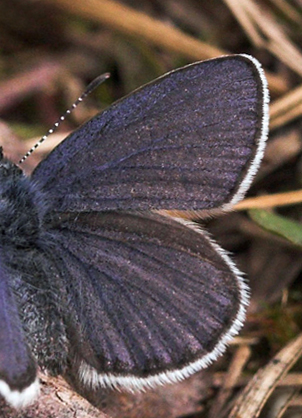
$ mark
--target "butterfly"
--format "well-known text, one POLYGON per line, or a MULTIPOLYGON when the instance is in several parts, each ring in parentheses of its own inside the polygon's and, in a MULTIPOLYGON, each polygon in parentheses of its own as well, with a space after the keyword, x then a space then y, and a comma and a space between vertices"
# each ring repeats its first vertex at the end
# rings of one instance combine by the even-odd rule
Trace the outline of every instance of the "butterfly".
POLYGON ((28 178, 17 165, 0 155, 0 299, 0 394, 14 407, 23 407, 33 401, 39 393, 38 367, 56 376, 72 369, 82 382, 94 388, 103 386, 135 391, 181 380, 207 366, 223 353, 227 344, 242 326, 249 297, 248 287, 239 271, 226 253, 195 222, 167 216, 163 210, 197 210, 206 216, 229 210, 244 196, 262 159, 268 130, 268 89, 263 70, 256 59, 246 55, 231 55, 189 65, 171 72, 140 88, 91 119, 70 135, 39 164, 28 178))

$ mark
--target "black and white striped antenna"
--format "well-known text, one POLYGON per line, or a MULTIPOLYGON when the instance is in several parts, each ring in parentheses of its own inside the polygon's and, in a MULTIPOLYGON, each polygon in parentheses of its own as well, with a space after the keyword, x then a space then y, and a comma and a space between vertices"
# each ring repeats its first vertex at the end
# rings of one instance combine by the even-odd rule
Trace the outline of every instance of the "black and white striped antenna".
POLYGON ((50 135, 56 131, 59 126, 65 119, 85 98, 88 95, 96 88, 111 76, 109 73, 104 73, 106 74, 101 75, 95 79, 88 85, 86 89, 83 93, 65 113, 60 117, 48 131, 30 150, 20 159, 19 164, 22 164, 50 135))

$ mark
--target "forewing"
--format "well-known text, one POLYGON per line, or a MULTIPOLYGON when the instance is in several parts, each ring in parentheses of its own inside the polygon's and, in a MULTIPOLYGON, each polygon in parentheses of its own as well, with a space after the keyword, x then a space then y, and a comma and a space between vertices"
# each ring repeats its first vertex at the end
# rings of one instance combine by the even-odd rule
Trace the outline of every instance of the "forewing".
POLYGON ((268 124, 267 109, 268 96, 265 78, 259 64, 255 59, 245 56, 228 56, 191 65, 169 73, 129 95, 89 121, 64 140, 34 171, 33 178, 48 195, 55 211, 92 211, 140 209, 203 209, 208 210, 234 203, 240 199, 248 187, 262 157, 268 124))
POLYGON ((69 332, 73 369, 80 373, 85 383, 118 386, 134 389, 179 380, 206 366, 224 350, 226 342, 241 328, 247 299, 246 288, 238 272, 227 256, 199 230, 174 220, 153 214, 147 215, 123 212, 110 212, 101 214, 62 214, 60 232, 57 236, 56 257, 68 290, 69 299, 68 310, 77 323, 76 329, 69 332))
POLYGON ((24 406, 32 401, 38 393, 39 387, 36 376, 37 370, 36 364, 27 344, 20 320, 14 296, 9 286, 9 284, 12 278, 6 270, 0 264, 0 360, 0 394, 12 405, 16 407, 24 406))

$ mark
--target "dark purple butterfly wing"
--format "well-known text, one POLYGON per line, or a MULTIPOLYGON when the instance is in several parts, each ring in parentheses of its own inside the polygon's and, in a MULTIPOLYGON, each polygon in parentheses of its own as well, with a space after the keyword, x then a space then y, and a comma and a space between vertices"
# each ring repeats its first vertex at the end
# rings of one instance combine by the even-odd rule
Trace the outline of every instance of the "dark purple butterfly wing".
POLYGON ((32 177, 53 200, 53 209, 57 211, 98 211, 122 209, 202 209, 209 210, 236 202, 247 189, 262 157, 266 135, 267 121, 264 116, 267 99, 264 76, 256 60, 243 56, 230 56, 194 64, 172 72, 141 88, 92 119, 73 133, 48 156, 35 170, 32 177))
POLYGON ((0 267, 0 319, 4 325, 0 332, 0 392, 11 404, 20 405, 33 398, 37 389, 35 363, 29 353, 24 331, 31 333, 29 345, 40 366, 55 374, 64 371, 67 364, 87 383, 94 385, 108 385, 133 389, 179 380, 206 366, 224 350, 225 345, 241 326, 248 297, 245 285, 237 269, 219 247, 197 228, 166 217, 142 211, 153 209, 200 209, 212 213, 217 208, 227 209, 242 197, 259 165, 263 153, 268 125, 268 96, 265 78, 258 62, 248 56, 231 56, 195 64, 173 72, 138 90, 86 123, 55 149, 35 170, 30 181, 24 178, 16 166, 1 157, 1 227, 5 233, 0 234, 4 260, 0 267), (5 267, 11 268, 19 279, 18 285, 11 281, 5 267), (28 296, 22 308, 22 292, 28 296))
POLYGON ((204 233, 197 229, 155 214, 139 214, 123 212, 109 212, 85 214, 62 215, 56 250, 56 257, 63 269, 61 273, 69 290, 69 309, 77 319, 77 329, 71 331, 70 342, 74 370, 78 371, 86 383, 117 386, 135 389, 178 380, 206 366, 222 352, 226 343, 241 327, 247 302, 246 287, 233 264, 217 245, 212 243, 204 233))
POLYGON ((32 399, 33 395, 38 392, 38 381, 36 375, 37 367, 26 340, 13 294, 10 285, 12 278, 0 262, 0 359, 0 392, 7 397, 7 400, 13 405, 17 407, 24 406, 28 401, 32 399))

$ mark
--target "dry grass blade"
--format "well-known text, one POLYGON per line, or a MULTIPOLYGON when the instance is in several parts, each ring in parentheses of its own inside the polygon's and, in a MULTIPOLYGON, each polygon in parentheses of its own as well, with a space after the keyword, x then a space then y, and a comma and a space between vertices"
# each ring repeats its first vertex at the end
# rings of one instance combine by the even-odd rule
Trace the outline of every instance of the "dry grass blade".
POLYGON ((293 120, 293 119, 302 115, 302 85, 292 90, 288 93, 282 97, 272 103, 270 107, 270 128, 273 129, 277 128, 293 120))
MULTIPOLYGON (((302 387, 302 373, 298 373, 292 372, 293 373, 289 373, 285 376, 281 380, 277 382, 277 387, 279 387, 283 389, 286 388, 286 389, 290 388, 294 386, 297 387, 297 386, 302 387)), ((219 388, 224 384, 227 374, 227 372, 218 372, 214 374, 214 381, 213 386, 219 388)), ((249 380, 247 376, 240 375, 240 379, 237 383, 238 386, 242 386, 247 384, 249 380)))
POLYGON ((292 402, 296 400, 298 397, 298 393, 297 389, 292 389, 288 391, 290 392, 284 394, 283 397, 282 402, 279 406, 277 411, 275 411, 275 418, 281 418, 285 415, 284 414, 292 404, 292 402))
POLYGON ((265 208, 279 206, 285 206, 289 205, 302 203, 302 190, 297 190, 297 191, 268 195, 245 199, 234 206, 234 210, 243 210, 255 208, 265 208))
POLYGON ((300 85, 300 86, 292 90, 287 94, 274 102, 270 105, 271 118, 274 118, 280 114, 284 113, 284 112, 288 107, 292 107, 299 103, 302 103, 302 85, 300 85))
POLYGON ((302 396, 300 396, 302 395, 298 396, 293 399, 292 400, 290 406, 295 407, 299 407, 301 411, 302 409, 302 396))
POLYGON ((0 112, 7 109, 17 101, 20 101, 29 94, 31 94, 35 91, 45 89, 45 86, 55 79, 62 70, 61 65, 47 61, 30 70, 26 70, 24 73, 18 74, 2 83, 0 86, 1 93, 0 100, 0 112))
MULTIPOLYGON (((236 204, 233 208, 233 210, 244 210, 260 208, 269 208, 279 206, 285 206, 302 203, 302 190, 297 190, 297 191, 281 193, 274 194, 244 199, 244 200, 236 204)), ((156 212, 165 216, 169 216, 173 217, 186 219, 191 220, 195 220, 202 219, 206 216, 203 211, 183 211, 175 210, 173 211, 161 210, 156 212)))
POLYGON ((262 37, 257 26, 251 17, 250 17, 245 8, 244 3, 236 0, 224 0, 227 5, 230 9, 242 27, 245 31, 247 35, 254 44, 259 47, 264 47, 264 42, 262 37))
MULTIPOLYGON (((68 12, 79 16, 84 17, 107 26, 127 35, 138 39, 142 39, 152 44, 182 55, 194 60, 199 60, 208 59, 227 54, 228 52, 210 45, 184 33, 179 29, 168 25, 147 15, 112 0, 73 0, 47 0, 48 3, 52 3, 68 12)), ((286 88, 286 84, 281 78, 271 74, 266 71, 266 75, 268 80, 271 91, 280 94, 285 92, 286 88)))
POLYGON ((302 354, 302 334, 300 334, 276 355, 265 368, 259 370, 241 394, 231 412, 228 418, 257 418, 259 415, 266 401, 284 375, 295 363, 302 354))
POLYGON ((289 373, 280 383, 279 381, 280 386, 302 386, 302 373, 289 373))
POLYGON ((224 0, 245 31, 247 35, 256 46, 265 48, 272 53, 293 70, 300 75, 302 75, 302 55, 298 48, 291 42, 276 21, 251 0, 224 0))
POLYGON ((302 103, 298 103, 295 107, 288 108, 284 113, 279 116, 275 117, 270 124, 271 130, 282 126, 301 116, 302 114, 302 103))
POLYGON ((259 173, 257 174, 256 181, 259 181, 259 179, 265 179, 269 174, 273 173, 276 169, 281 168, 282 170, 282 166, 295 158, 301 153, 302 149, 301 135, 294 126, 293 128, 284 132, 278 134, 278 136, 274 137, 268 142, 265 153, 265 157, 259 173))
POLYGON ((215 402, 212 407, 209 413, 209 418, 216 418, 220 416, 225 404, 229 398, 231 394, 233 389, 236 385, 239 379, 243 369, 249 359, 251 354, 251 348, 247 345, 242 345, 238 347, 238 348, 230 364, 224 380, 219 392, 215 399, 215 402))
POLYGON ((185 51, 186 55, 193 59, 204 59, 216 57, 227 53, 220 49, 211 46, 183 33, 182 31, 177 29, 162 22, 112 0, 77 0, 51 0, 51 2, 71 13, 79 15, 107 25, 129 35, 144 39, 152 43, 163 47, 175 52, 185 51))
POLYGON ((286 16, 291 20, 294 22, 302 24, 301 23, 301 17, 299 14, 292 5, 288 2, 284 0, 271 0, 271 4, 272 3, 286 16))

